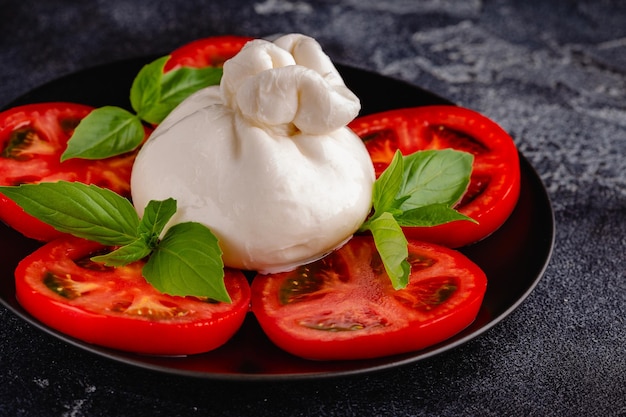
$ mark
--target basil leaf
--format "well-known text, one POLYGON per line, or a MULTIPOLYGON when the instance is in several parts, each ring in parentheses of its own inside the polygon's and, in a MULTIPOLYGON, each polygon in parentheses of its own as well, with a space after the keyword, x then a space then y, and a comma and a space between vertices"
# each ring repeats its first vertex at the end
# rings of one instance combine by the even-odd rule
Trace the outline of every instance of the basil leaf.
POLYGON ((213 67, 197 68, 182 67, 163 73, 164 68, 169 56, 165 56, 156 60, 142 68, 133 82, 130 95, 131 105, 141 119, 149 123, 158 124, 177 106, 188 96, 202 88, 219 84, 222 74, 222 69, 213 67))
POLYGON ((163 56, 142 67, 134 80, 130 92, 130 102, 135 114, 116 106, 105 106, 94 110, 79 123, 68 143, 67 148, 61 157, 61 162, 72 158, 95 159, 103 159, 134 150, 142 143, 145 133, 142 121, 157 125, 177 106, 191 94, 207 86, 219 84, 223 72, 221 68, 214 67, 196 68, 181 67, 163 74, 163 71, 169 56, 163 56))
POLYGON ((0 187, 0 192, 15 202, 27 213, 63 232, 79 237, 95 241, 107 245, 124 245, 133 242, 137 237, 137 228, 139 224, 137 213, 129 201, 112 191, 95 186, 74 182, 59 181, 54 183, 47 182, 35 184, 26 184, 15 187, 0 187))
POLYGON ((222 255, 217 239, 209 229, 199 223, 191 222, 177 224, 171 227, 155 249, 143 269, 143 275, 157 290, 171 295, 184 296, 203 296, 220 301, 231 302, 230 297, 225 287, 222 255))
POLYGON ((179 103, 193 93, 203 88, 213 85, 219 85, 223 73, 223 69, 218 67, 191 68, 189 67, 180 67, 164 74, 162 78, 162 84, 161 101, 171 103, 179 103))
POLYGON ((61 162, 72 158, 95 159, 103 159, 131 151, 142 143, 145 133, 141 120, 136 116, 124 109, 113 106, 106 106, 94 110, 81 120, 67 144, 67 148, 61 156, 61 162))
POLYGON ((157 124, 161 123, 164 118, 186 98, 200 89, 213 85, 219 84, 222 74, 222 69, 213 67, 201 68, 192 68, 182 67, 165 73, 161 80, 161 94, 158 101, 154 103, 149 107, 142 110, 140 114, 141 118, 150 123, 157 124))
POLYGON ((142 259, 149 255, 152 251, 152 248, 147 245, 144 239, 139 238, 129 244, 121 247, 107 254, 92 257, 91 261, 103 263, 108 266, 122 266, 142 259))
POLYGON ((163 70, 167 61, 170 56, 164 56, 153 61, 142 68, 133 81, 130 92, 130 100, 133 110, 141 117, 142 112, 159 102, 161 95, 161 79, 163 75, 163 70))
POLYGON ((473 158, 471 154, 450 149, 445 150, 432 150, 416 152, 404 158, 404 179, 403 184, 397 196, 395 196, 403 201, 399 208, 404 211, 434 204, 444 204, 451 206, 458 202, 466 190, 470 180, 473 158))
POLYGON ((394 216, 400 226, 407 227, 425 227, 434 226, 460 220, 465 220, 477 223, 475 220, 458 212, 454 209, 444 204, 431 204, 433 205, 423 206, 418 208, 400 212, 394 216))
POLYGON ((372 196, 374 209, 379 212, 390 211, 398 206, 396 197, 402 187, 404 170, 404 159, 400 151, 396 151, 391 163, 379 177, 375 182, 372 196))
POLYGON ((386 271, 395 290, 405 288, 408 283, 411 269, 409 262, 407 261, 408 255, 408 243, 401 228, 394 218, 390 213, 385 212, 368 223, 368 228, 372 233, 376 247, 378 251, 386 271))
POLYGON ((143 237, 148 247, 155 248, 159 238, 163 230, 168 222, 175 213, 177 209, 177 203, 173 198, 169 198, 162 201, 150 201, 144 210, 144 214, 139 225, 138 230, 139 236, 143 237))

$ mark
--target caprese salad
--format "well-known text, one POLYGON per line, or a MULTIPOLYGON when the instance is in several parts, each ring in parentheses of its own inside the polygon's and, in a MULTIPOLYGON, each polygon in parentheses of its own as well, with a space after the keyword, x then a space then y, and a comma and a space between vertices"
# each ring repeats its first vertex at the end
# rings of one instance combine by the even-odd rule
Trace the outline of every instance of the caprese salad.
POLYGON ((41 103, 12 108, 0 113, 0 219, 28 237, 42 241, 41 247, 20 262, 15 272, 16 298, 29 313, 50 327, 89 343, 144 354, 185 355, 205 352, 223 345, 236 333, 247 314, 253 314, 269 338, 286 352, 312 360, 338 360, 371 358, 419 350, 449 338, 473 323, 489 281, 481 269, 456 249, 486 238, 503 224, 515 207, 521 186, 518 153, 511 137, 491 120, 471 110, 454 106, 431 106, 401 109, 359 117, 360 103, 315 39, 292 33, 272 41, 229 36, 207 38, 190 43, 149 64, 138 73, 130 92, 132 110, 108 106, 95 109, 78 103, 41 103))

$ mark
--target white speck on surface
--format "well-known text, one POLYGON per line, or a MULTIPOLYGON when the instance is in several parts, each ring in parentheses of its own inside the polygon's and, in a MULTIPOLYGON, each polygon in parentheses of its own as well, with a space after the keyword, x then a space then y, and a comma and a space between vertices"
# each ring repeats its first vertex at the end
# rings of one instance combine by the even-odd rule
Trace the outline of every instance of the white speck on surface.
POLYGON ((599 44, 598 45, 598 49, 613 49, 617 48, 626 47, 626 37, 615 39, 614 39, 603 42, 599 44))
POLYGON ((422 0, 418 1, 412 0, 398 0, 391 2, 382 2, 379 0, 352 0, 345 3, 358 7, 361 10, 378 10, 384 12, 390 12, 396 14, 419 13, 423 14, 430 13, 444 13, 455 16, 463 15, 463 16, 479 14, 482 4, 482 0, 468 0, 456 2, 443 2, 439 0, 422 0))
POLYGON ((62 417, 82 417, 90 414, 84 408, 89 405, 90 399, 90 394, 92 394, 97 390, 96 386, 92 385, 85 385, 84 392, 88 395, 84 398, 76 399, 69 404, 63 406, 68 410, 62 414, 62 417))
POLYGON ((286 0, 266 0, 263 2, 254 4, 254 8, 255 12, 261 15, 278 14, 293 12, 307 14, 313 12, 313 7, 309 4, 305 2, 300 2, 298 1, 294 2, 286 0))
POLYGON ((82 410, 83 404, 84 404, 86 400, 84 399, 80 399, 72 402, 72 404, 65 407, 69 409, 67 410, 69 411, 63 413, 61 417, 81 417, 86 415, 82 410))
POLYGON ((50 384, 48 379, 46 378, 34 378, 33 381, 35 384, 42 388, 47 388, 49 385, 50 384))

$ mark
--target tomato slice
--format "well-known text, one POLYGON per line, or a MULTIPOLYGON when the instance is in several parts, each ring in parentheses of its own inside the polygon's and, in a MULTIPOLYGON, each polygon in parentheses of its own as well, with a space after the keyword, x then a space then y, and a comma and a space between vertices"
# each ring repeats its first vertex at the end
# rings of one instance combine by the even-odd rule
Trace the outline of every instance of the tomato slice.
MULTIPOLYGON (((78 123, 94 109, 81 104, 58 102, 51 102, 14 107, 0 113, 0 185, 17 185, 27 183, 49 182, 61 180, 83 182, 107 188, 125 196, 130 196, 130 175, 136 152, 132 152, 111 158, 100 160, 71 159, 60 163, 61 154, 65 151, 67 143, 78 123)), ((39 240, 48 241, 63 234, 46 224, 28 215, 10 199, 0 194, 0 219, 26 236, 39 240)), ((146 135, 150 132, 146 127, 146 135)))
POLYGON ((238 53, 245 44, 254 38, 227 35, 225 36, 216 36, 195 40, 176 49, 170 54, 170 58, 163 69, 166 72, 182 66, 194 68, 200 68, 209 66, 216 67, 221 67, 225 61, 238 53))
POLYGON ((373 358, 419 350, 452 337, 470 324, 477 316, 486 288, 486 277, 481 269, 462 254, 452 249, 413 240, 409 242, 409 260, 412 265, 409 285, 401 290, 394 291, 370 235, 353 237, 345 246, 316 262, 302 266, 291 272, 256 276, 252 284, 252 310, 266 334, 277 346, 294 355, 315 360, 335 360, 373 358))
POLYGON ((377 175, 383 172, 398 149, 405 155, 422 150, 451 148, 472 153, 474 157, 473 171, 467 192, 454 208, 479 222, 457 221, 433 227, 412 227, 403 229, 407 236, 455 248, 464 246, 483 239, 499 228, 511 214, 516 205, 520 190, 520 171, 518 151, 511 137, 494 122, 478 113, 463 107, 439 105, 393 110, 355 119, 350 126, 364 141, 374 163, 377 175))
POLYGON ((105 267, 89 260, 91 256, 106 250, 102 245, 73 237, 63 237, 46 244, 21 261, 16 270, 16 296, 21 305, 33 316, 51 328, 86 342, 106 347, 139 353, 165 355, 184 355, 209 351, 223 345, 240 327, 249 309, 250 290, 246 277, 239 271, 227 269, 225 273, 225 283, 232 300, 231 304, 193 297, 176 297, 160 293, 144 280, 141 274, 142 262, 136 262, 120 268, 105 267))

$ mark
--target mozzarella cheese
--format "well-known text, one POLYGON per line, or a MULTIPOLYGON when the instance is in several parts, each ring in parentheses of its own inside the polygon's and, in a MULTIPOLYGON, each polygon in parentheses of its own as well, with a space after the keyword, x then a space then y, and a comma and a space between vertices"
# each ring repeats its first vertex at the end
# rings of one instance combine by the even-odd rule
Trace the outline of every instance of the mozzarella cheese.
POLYGON ((258 40, 250 41, 238 55, 225 63, 221 85, 203 89, 182 102, 153 133, 139 153, 133 168, 131 186, 133 202, 140 216, 149 200, 177 199, 178 210, 168 225, 189 221, 199 222, 209 227, 218 238, 226 266, 257 271, 264 273, 285 271, 319 258, 341 245, 358 229, 370 212, 374 174, 372 162, 362 142, 346 125, 360 110, 359 100, 346 86, 328 57, 314 39, 293 33, 273 42, 258 40))

